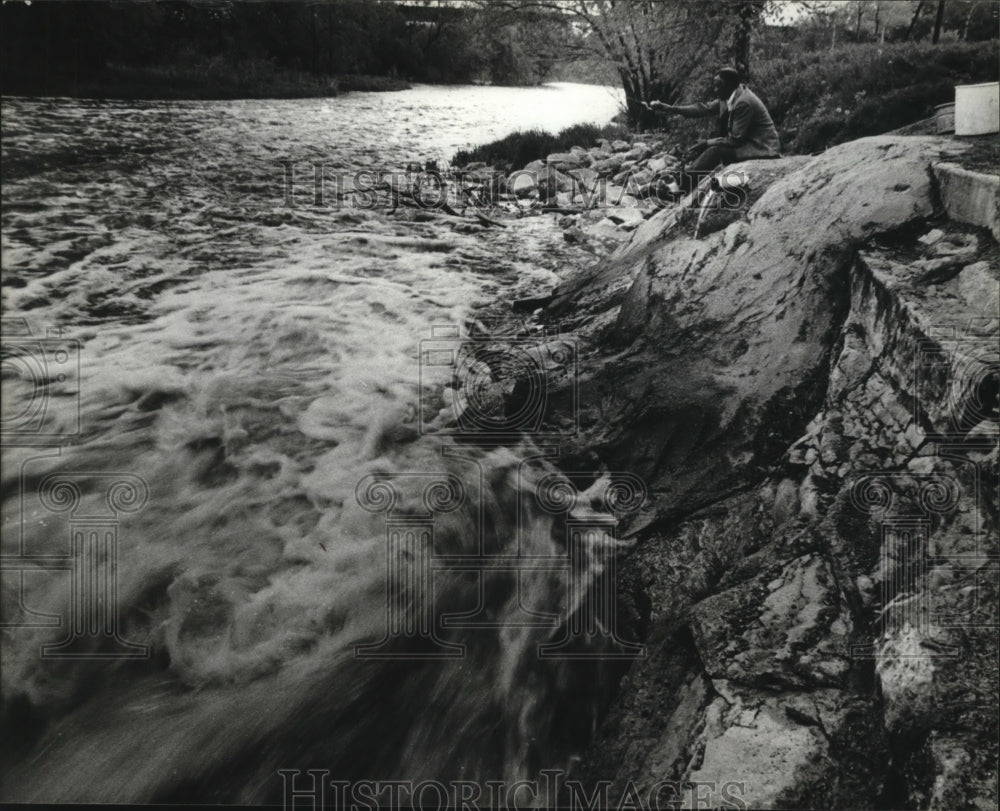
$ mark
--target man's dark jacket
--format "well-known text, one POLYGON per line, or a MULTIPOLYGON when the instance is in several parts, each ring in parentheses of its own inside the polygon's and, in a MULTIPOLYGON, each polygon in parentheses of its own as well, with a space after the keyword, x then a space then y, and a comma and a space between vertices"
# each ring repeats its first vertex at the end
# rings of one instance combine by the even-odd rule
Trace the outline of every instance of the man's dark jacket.
POLYGON ((735 148, 735 160, 764 157, 777 157, 780 153, 780 144, 778 134, 770 115, 761 100, 744 85, 740 85, 731 97, 727 107, 727 101, 720 100, 675 107, 678 113, 691 117, 702 117, 728 115, 728 135, 710 142, 735 148))

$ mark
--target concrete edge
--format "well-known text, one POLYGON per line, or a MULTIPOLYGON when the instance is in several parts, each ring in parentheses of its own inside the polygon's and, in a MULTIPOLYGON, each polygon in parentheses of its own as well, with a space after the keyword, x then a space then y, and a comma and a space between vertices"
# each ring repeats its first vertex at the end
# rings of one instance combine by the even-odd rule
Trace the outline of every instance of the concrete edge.
POLYGON ((988 229, 996 240, 1000 241, 1000 176, 987 174, 966 169, 958 164, 946 162, 932 164, 932 170, 939 185, 941 200, 950 219, 988 229))

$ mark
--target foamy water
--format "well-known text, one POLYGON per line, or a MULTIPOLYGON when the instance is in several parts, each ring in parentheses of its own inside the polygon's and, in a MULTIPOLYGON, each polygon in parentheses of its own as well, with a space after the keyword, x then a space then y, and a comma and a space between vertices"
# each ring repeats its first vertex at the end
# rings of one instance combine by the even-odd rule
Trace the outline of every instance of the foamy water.
MULTIPOLYGON (((286 206, 284 162, 291 161, 309 190, 313 162, 347 173, 446 158, 456 149, 522 128, 610 120, 618 99, 606 88, 565 85, 534 89, 420 87, 400 93, 351 95, 329 100, 134 103, 12 99, 3 101, 3 307, 5 344, 47 359, 41 382, 5 361, 4 410, 21 420, 41 397, 45 438, 33 443, 20 429, 4 458, 3 552, 32 561, 4 577, 2 682, 7 726, 23 727, 24 742, 8 761, 5 797, 26 800, 260 800, 281 798, 277 768, 328 768, 341 778, 512 779, 566 763, 590 731, 606 672, 596 664, 537 663, 534 648, 554 630, 506 624, 453 637, 469 646, 466 657, 448 662, 358 660, 353 648, 385 634, 386 516, 363 509, 355 492, 365 476, 399 477, 403 513, 419 502, 422 473, 450 474, 463 483, 469 504, 435 523, 434 550, 454 554, 524 550, 543 555, 561 554, 559 520, 538 507, 532 490, 545 470, 522 465, 526 448, 461 446, 435 433, 442 423, 421 413, 420 343, 436 325, 462 325, 479 304, 551 288, 560 272, 586 259, 546 217, 525 218, 504 229, 476 229, 447 217, 309 204, 310 190, 286 206), (82 501, 74 515, 104 515, 108 475, 132 477, 149 490, 145 507, 119 516, 118 598, 123 637, 150 649, 151 658, 119 661, 44 659, 38 648, 66 636, 65 628, 23 626, 67 613, 69 576, 42 557, 69 555, 69 518, 39 497, 40 483, 52 472, 76 482, 82 501)), ((567 598, 565 582, 549 571, 498 576, 486 605, 499 618, 531 608, 557 613, 567 598)), ((456 611, 476 608, 478 581, 466 572, 439 577, 434 599, 456 611)), ((441 372, 422 386, 447 394, 441 372)))

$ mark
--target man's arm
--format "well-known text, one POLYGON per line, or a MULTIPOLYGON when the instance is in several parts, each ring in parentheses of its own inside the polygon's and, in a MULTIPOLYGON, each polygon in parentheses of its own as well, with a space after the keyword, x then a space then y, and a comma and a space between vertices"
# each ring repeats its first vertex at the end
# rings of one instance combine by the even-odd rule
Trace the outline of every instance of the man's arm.
POLYGON ((717 116, 720 110, 718 102, 705 102, 688 105, 670 105, 657 101, 650 102, 650 108, 659 111, 672 114, 677 114, 687 117, 702 117, 717 116))

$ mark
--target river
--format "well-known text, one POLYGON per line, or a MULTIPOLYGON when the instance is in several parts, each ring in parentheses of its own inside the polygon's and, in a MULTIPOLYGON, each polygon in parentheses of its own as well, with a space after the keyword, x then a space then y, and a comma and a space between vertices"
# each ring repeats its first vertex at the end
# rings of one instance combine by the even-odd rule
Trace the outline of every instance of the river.
POLYGON ((602 658, 538 657, 539 646, 558 638, 588 585, 607 563, 591 562, 570 572, 549 565, 483 573, 456 565, 429 572, 429 556, 524 555, 550 561, 566 556, 562 512, 545 509, 536 492, 553 470, 530 440, 479 443, 456 435, 448 404, 456 395, 455 353, 478 306, 550 288, 566 270, 591 258, 544 216, 511 220, 508 228, 482 228, 472 221, 313 197, 313 165, 335 175, 446 160, 455 150, 521 129, 609 121, 619 101, 610 88, 556 85, 529 89, 418 86, 408 91, 313 100, 173 102, 5 98, 2 124, 4 384, 2 679, 5 738, 18 740, 4 755, 3 799, 27 801, 278 802, 287 786, 278 769, 322 769, 338 780, 506 781, 536 779, 541 769, 566 769, 586 742, 619 670, 602 658), (415 529, 423 505, 432 505, 433 529, 415 529), (452 359, 428 365, 426 346, 452 359), (442 614, 476 621, 440 624, 442 614))

